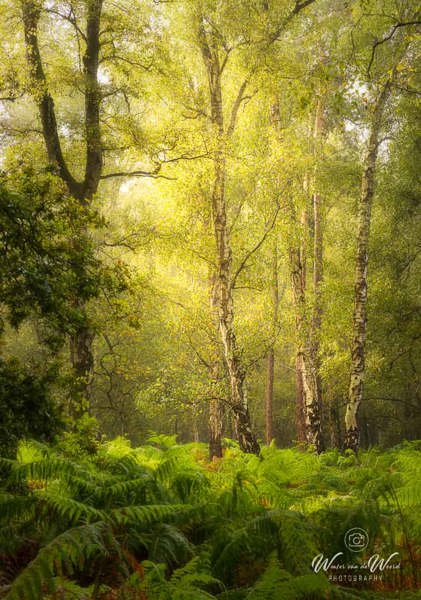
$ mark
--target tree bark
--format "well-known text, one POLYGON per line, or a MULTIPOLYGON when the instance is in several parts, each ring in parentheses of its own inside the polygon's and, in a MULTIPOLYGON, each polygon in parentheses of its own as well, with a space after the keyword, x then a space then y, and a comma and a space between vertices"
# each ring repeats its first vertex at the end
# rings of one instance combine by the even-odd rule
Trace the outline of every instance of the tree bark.
MULTIPOLYGON (((292 199, 290 199, 287 206, 292 230, 301 229, 296 239, 289 244, 289 259, 291 283, 295 315, 295 322, 297 346, 295 366, 296 370, 296 424, 298 441, 305 442, 314 446, 317 452, 321 452, 323 448, 323 443, 321 431, 321 409, 314 356, 314 349, 311 338, 313 324, 308 315, 306 293, 307 281, 306 266, 307 258, 306 237, 309 227, 307 206, 301 212, 299 224, 297 212, 292 199)), ((279 127, 279 106, 276 101, 271 107, 270 113, 272 124, 277 131, 279 127)), ((293 231, 291 237, 295 237, 293 231)))
POLYGON ((212 194, 212 212, 214 236, 216 247, 214 289, 214 307, 218 333, 222 343, 223 355, 231 391, 230 402, 235 421, 240 447, 244 452, 259 454, 260 448, 252 429, 244 383, 245 374, 236 340, 234 325, 234 313, 232 269, 232 254, 227 216, 225 188, 226 172, 226 150, 227 134, 231 135, 235 126, 235 118, 238 110, 245 84, 241 88, 233 107, 230 124, 225 132, 224 124, 221 76, 222 72, 220 63, 217 43, 213 34, 209 34, 204 30, 203 21, 199 24, 199 42, 208 80, 211 111, 211 122, 215 136, 214 167, 214 178, 212 194))
MULTIPOLYGON (((49 163, 56 169, 57 174, 65 183, 70 194, 79 201, 82 208, 87 208, 97 190, 102 170, 102 148, 100 122, 100 106, 101 98, 98 80, 98 72, 100 45, 100 25, 102 9, 102 0, 88 0, 87 5, 86 40, 86 49, 83 57, 85 84, 85 121, 86 155, 84 181, 77 181, 70 172, 63 154, 59 137, 54 102, 49 90, 38 42, 38 26, 41 13, 41 4, 35 0, 21 0, 27 60, 33 88, 32 94, 37 104, 43 131, 43 135, 49 163)), ((89 400, 94 361, 92 346, 94 336, 89 324, 89 320, 86 314, 86 308, 79 298, 75 296, 75 303, 83 316, 82 323, 78 325, 70 340, 70 353, 75 379, 74 391, 80 406, 73 411, 78 415, 83 411, 83 402, 89 400)), ((74 240, 75 245, 81 246, 88 233, 84 230, 80 232, 79 238, 74 240)))
POLYGON ((311 357, 314 367, 316 392, 319 412, 321 413, 323 403, 322 394, 322 387, 320 373, 321 364, 320 357, 320 340, 322 321, 322 293, 323 271, 323 206, 322 197, 318 190, 317 169, 318 152, 324 128, 324 104, 320 95, 317 100, 313 134, 315 166, 313 180, 313 186, 314 190, 312 198, 313 218, 313 310, 311 326, 311 357))
POLYGON ((267 378, 265 400, 265 430, 266 444, 269 445, 274 437, 273 422, 274 377, 275 365, 275 352, 274 347, 278 320, 279 298, 278 258, 277 242, 275 241, 273 245, 272 266, 272 272, 271 291, 273 311, 272 325, 272 329, 271 333, 272 339, 271 345, 268 352, 267 361, 267 378))
POLYGON ((365 371, 365 353, 367 322, 367 281, 368 253, 372 203, 375 189, 376 167, 384 109, 390 93, 391 81, 389 80, 382 88, 373 106, 372 116, 366 154, 364 161, 358 215, 354 297, 353 328, 353 335, 351 349, 351 367, 348 400, 345 417, 345 436, 344 447, 358 452, 360 443, 360 430, 358 422, 358 412, 363 396, 363 386, 365 371))
MULTIPOLYGON (((305 441, 313 446, 317 452, 322 452, 323 444, 321 429, 321 410, 316 379, 316 374, 310 338, 310 326, 308 322, 306 300, 305 248, 302 243, 290 248, 290 266, 294 305, 297 341, 296 367, 297 399, 296 414, 298 419, 297 426, 298 437, 303 437, 303 429, 305 441)), ((305 225, 307 219, 303 218, 301 223, 305 225)))
POLYGON ((71 409, 71 414, 74 419, 80 418, 85 411, 89 410, 90 387, 92 383, 93 361, 92 344, 94 337, 92 330, 87 326, 80 326, 70 338, 70 349, 74 380, 72 388, 74 397, 71 409))
POLYGON ((221 458, 223 454, 222 449, 223 418, 223 406, 219 397, 213 397, 210 399, 209 412, 209 456, 210 460, 217 458, 221 458))
POLYGON ((303 387, 303 379, 301 355, 298 351, 295 358, 295 378, 296 392, 295 415, 297 437, 297 441, 301 443, 305 443, 306 439, 305 414, 304 392, 303 387))

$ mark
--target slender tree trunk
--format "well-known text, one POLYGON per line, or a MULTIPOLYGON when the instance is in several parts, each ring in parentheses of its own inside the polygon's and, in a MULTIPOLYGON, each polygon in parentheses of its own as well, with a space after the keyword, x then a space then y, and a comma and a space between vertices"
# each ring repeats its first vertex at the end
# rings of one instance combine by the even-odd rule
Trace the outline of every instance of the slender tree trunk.
POLYGON ((329 410, 330 430, 330 445, 334 448, 341 448, 342 446, 341 425, 339 409, 339 402, 338 398, 332 398, 330 404, 329 410))
POLYGON ((210 399, 209 410, 209 456, 210 460, 222 457, 222 445, 223 423, 223 406, 219 398, 215 397, 210 399))
POLYGON ((364 161, 364 168, 362 177, 360 198, 358 210, 357 243, 357 250, 355 274, 353 325, 353 336, 351 348, 351 367, 348 400, 345 417, 345 447, 358 452, 360 441, 360 430, 358 422, 358 412, 363 396, 363 384, 365 372, 365 352, 367 321, 367 279, 368 253, 372 203, 374 194, 377 156, 384 110, 390 91, 391 82, 389 80, 383 87, 376 100, 373 109, 366 155, 364 161))
MULTIPOLYGON (((306 298, 306 260, 307 250, 305 240, 308 229, 308 212, 306 207, 301 213, 300 220, 300 231, 299 239, 290 244, 289 253, 290 272, 294 303, 297 347, 295 366, 296 370, 296 415, 297 437, 299 441, 306 442, 314 446, 318 453, 323 449, 323 444, 321 432, 321 411, 316 374, 316 364, 314 360, 314 350, 311 340, 312 323, 309 319, 306 298)), ((276 101, 271 107, 270 115, 273 126, 277 131, 280 122, 278 105, 276 101)), ((298 225, 297 212, 291 198, 289 204, 289 213, 292 230, 296 229, 298 225)))
POLYGON ((274 379, 275 355, 274 348, 273 346, 268 350, 267 361, 267 378, 265 400, 265 432, 266 444, 269 446, 274 436, 273 429, 273 401, 274 379))
POLYGON ((272 272, 271 291, 273 311, 272 328, 271 334, 272 340, 268 353, 267 360, 267 378, 265 400, 265 430, 266 444, 269 445, 274 437, 273 424, 273 410, 274 388, 275 354, 274 346, 277 328, 279 303, 279 289, 278 266, 278 254, 276 240, 273 245, 272 266, 272 272))
POLYGON ((320 404, 317 392, 315 366, 312 361, 312 356, 310 338, 310 329, 306 312, 306 288, 305 257, 303 245, 290 249, 290 260, 291 278, 295 311, 295 316, 297 339, 296 373, 297 391, 297 404, 296 408, 298 437, 304 437, 306 442, 314 446, 318 453, 323 449, 321 430, 321 417, 320 404))
POLYGON ((199 429, 198 408, 198 402, 196 399, 193 403, 192 410, 192 432, 193 440, 195 443, 199 443, 200 439, 199 429))
POLYGON ((301 354, 297 352, 295 359, 295 375, 296 393, 295 416, 297 435, 297 441, 303 444, 306 440, 305 411, 302 365, 301 354))
POLYGON ((234 318, 234 307, 232 293, 231 278, 232 256, 229 238, 229 232, 227 224, 224 186, 225 176, 225 159, 219 150, 215 160, 215 182, 212 197, 213 203, 214 229, 217 251, 217 269, 215 281, 216 290, 218 327, 223 349, 224 359, 226 364, 231 392, 231 406, 234 416, 237 433, 241 449, 245 452, 258 454, 260 449, 252 430, 246 394, 244 385, 245 373, 237 345, 233 322, 234 318))
POLYGON ((226 132, 224 128, 224 121, 221 77, 222 73, 219 57, 218 46, 213 34, 205 32, 202 21, 199 25, 199 41, 208 78, 209 94, 211 109, 211 122, 215 136, 214 167, 214 181, 212 193, 212 212, 214 235, 216 250, 216 264, 214 284, 214 299, 215 319, 217 323, 218 333, 222 343, 223 354, 228 376, 231 393, 230 401, 240 446, 244 452, 259 454, 260 448, 252 429, 244 383, 245 373, 237 345, 234 327, 234 309, 232 283, 232 252, 230 242, 225 190, 226 168, 226 142, 235 125, 235 116, 238 110, 245 84, 242 87, 233 108, 231 121, 226 132))
MULTIPOLYGON (((318 190, 317 168, 316 166, 313 178, 313 186, 314 190, 312 199, 313 203, 313 308, 311 327, 311 361, 314 366, 316 394, 318 405, 318 410, 321 415, 323 405, 321 380, 320 373, 321 364, 320 359, 320 340, 322 321, 322 293, 323 271, 323 208, 322 197, 318 190)), ((320 96, 317 101, 313 135, 315 160, 317 165, 317 156, 324 128, 324 108, 322 99, 320 96)))

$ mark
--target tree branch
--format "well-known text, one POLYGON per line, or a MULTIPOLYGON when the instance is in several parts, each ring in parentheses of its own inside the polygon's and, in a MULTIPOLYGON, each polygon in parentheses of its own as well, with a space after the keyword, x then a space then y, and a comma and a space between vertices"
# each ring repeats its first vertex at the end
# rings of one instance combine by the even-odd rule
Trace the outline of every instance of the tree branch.
POLYGON ((97 190, 102 170, 103 163, 100 122, 100 109, 101 95, 98 80, 98 74, 100 43, 99 38, 102 7, 102 0, 89 0, 88 7, 86 34, 86 50, 83 59, 85 78, 85 122, 86 144, 86 161, 83 188, 84 198, 90 199, 97 190))
POLYGON ((22 12, 27 60, 31 78, 34 88, 32 94, 38 106, 49 162, 57 167, 59 175, 66 184, 71 194, 77 198, 81 198, 81 185, 74 178, 69 171, 62 152, 58 131, 53 98, 49 92, 38 44, 38 24, 40 16, 40 10, 33 0, 22 0, 22 12))
POLYGON ((158 174, 159 170, 152 171, 134 170, 134 171, 110 173, 101 175, 100 178, 101 180, 115 178, 119 178, 142 177, 150 177, 156 179, 161 178, 169 180, 175 180, 175 178, 163 175, 158 174))
POLYGON ((46 8, 48 9, 45 9, 47 13, 55 15, 71 23, 78 35, 79 34, 86 42, 86 36, 83 31, 82 31, 78 25, 72 9, 69 10, 69 14, 67 15, 63 14, 57 10, 55 10, 51 8, 46 8))
POLYGON ((305 0, 301 2, 296 2, 294 7, 287 17, 283 21, 278 27, 272 34, 267 41, 267 45, 270 45, 278 40, 281 34, 292 19, 304 9, 308 6, 315 2, 317 0, 305 0))
POLYGON ((372 47, 371 57, 367 69, 367 74, 370 75, 370 71, 374 61, 376 51, 379 46, 385 43, 391 39, 399 28, 407 26, 417 25, 421 24, 421 20, 413 20, 415 21, 402 22, 396 23, 392 28, 390 32, 385 37, 380 40, 376 40, 372 47))
POLYGON ((243 102, 244 98, 243 94, 248 84, 248 80, 245 79, 240 87, 232 108, 230 122, 227 131, 227 136, 230 137, 233 133, 235 128, 238 112, 242 102, 243 102))
POLYGON ((266 229, 262 237, 259 241, 244 257, 231 280, 230 285, 232 289, 235 287, 236 280, 242 271, 245 267, 248 261, 253 254, 258 251, 265 241, 270 231, 274 228, 281 206, 278 203, 276 210, 272 219, 270 223, 266 229))

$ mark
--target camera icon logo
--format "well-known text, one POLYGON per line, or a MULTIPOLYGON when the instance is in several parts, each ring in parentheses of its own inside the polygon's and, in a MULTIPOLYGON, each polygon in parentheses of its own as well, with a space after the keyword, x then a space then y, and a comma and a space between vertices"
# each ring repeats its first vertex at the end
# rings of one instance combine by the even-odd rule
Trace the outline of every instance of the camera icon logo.
POLYGON ((369 541, 369 537, 367 531, 361 528, 352 528, 345 533, 344 540, 345 545, 350 551, 355 552, 359 552, 364 550, 368 545, 369 541))

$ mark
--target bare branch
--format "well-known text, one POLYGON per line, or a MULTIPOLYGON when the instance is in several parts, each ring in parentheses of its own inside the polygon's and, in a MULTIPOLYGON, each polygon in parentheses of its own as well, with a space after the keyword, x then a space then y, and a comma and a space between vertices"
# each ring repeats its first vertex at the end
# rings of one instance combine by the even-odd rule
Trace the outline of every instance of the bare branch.
POLYGON ((292 10, 272 34, 267 41, 267 44, 270 45, 278 40, 281 34, 292 19, 304 9, 308 6, 315 2, 317 0, 305 0, 301 2, 296 2, 294 7, 292 10))
POLYGON ((147 64, 124 57, 113 53, 109 55, 102 58, 100 62, 102 63, 112 61, 118 61, 126 63, 131 66, 138 67, 146 71, 150 71, 153 65, 153 61, 151 61, 147 64))
POLYGON ((234 131, 236 123, 238 112, 242 102, 244 101, 244 92, 248 84, 248 80, 246 78, 240 87, 232 108, 230 122, 227 131, 227 136, 230 137, 234 131))
POLYGON ((379 46, 385 43, 391 39, 399 28, 408 26, 417 25, 421 25, 421 20, 416 20, 412 21, 395 23, 388 34, 383 38, 379 40, 376 40, 372 47, 371 57, 367 69, 367 74, 370 75, 370 71, 374 61, 376 51, 379 46))
POLYGON ((152 171, 134 170, 136 171, 120 172, 110 173, 101 175, 100 178, 101 180, 115 178, 119 178, 142 177, 148 177, 156 179, 161 178, 169 180, 175 180, 175 178, 162 175, 158 174, 159 171, 152 171))
POLYGON ((230 284, 231 288, 235 287, 236 280, 245 267, 248 261, 255 252, 257 252, 264 243, 267 237, 274 227, 281 207, 278 203, 276 210, 270 223, 266 228, 264 233, 262 237, 256 245, 248 252, 246 254, 236 271, 232 279, 230 284))
POLYGON ((66 15, 52 8, 48 8, 46 9, 45 9, 47 13, 55 15, 67 21, 72 24, 78 35, 79 34, 86 42, 86 36, 82 30, 80 28, 77 23, 76 19, 72 10, 70 9, 68 14, 66 15))
POLYGON ((186 334, 187 340, 188 338, 188 343, 191 348, 201 363, 209 370, 211 369, 211 365, 210 364, 201 354, 198 349, 194 345, 190 335, 186 334))

